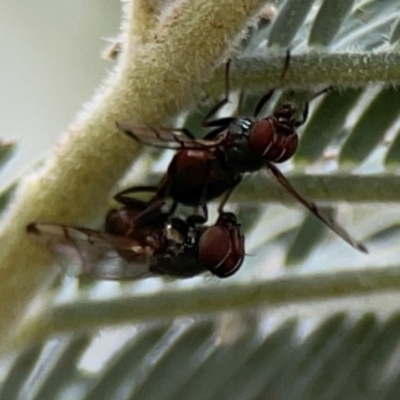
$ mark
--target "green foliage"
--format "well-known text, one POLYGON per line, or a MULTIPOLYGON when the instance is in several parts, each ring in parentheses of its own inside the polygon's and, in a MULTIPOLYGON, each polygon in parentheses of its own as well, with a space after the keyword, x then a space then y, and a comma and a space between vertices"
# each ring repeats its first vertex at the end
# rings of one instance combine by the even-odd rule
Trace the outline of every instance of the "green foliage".
MULTIPOLYGON (((390 63, 381 63, 375 71, 374 82, 384 82, 384 87, 363 87, 367 81, 354 65, 346 70, 345 79, 338 73, 337 80, 327 66, 343 65, 348 60, 389 60, 396 55, 400 34, 400 5, 391 0, 337 1, 288 0, 279 3, 277 16, 242 42, 242 52, 233 62, 235 87, 240 86, 240 72, 248 65, 255 66, 246 73, 257 75, 264 63, 291 48, 293 59, 285 86, 293 80, 299 86, 304 68, 299 61, 320 57, 322 74, 308 74, 305 79, 311 98, 319 86, 340 85, 340 90, 334 90, 313 102, 307 124, 299 130, 301 141, 296 157, 285 167, 285 173, 297 189, 306 196, 328 204, 327 208, 356 236, 368 241, 370 256, 361 255, 329 232, 311 216, 302 214, 297 206, 287 209, 280 204, 289 202, 287 196, 262 173, 245 180, 233 197, 233 205, 246 233, 247 260, 240 272, 228 281, 220 282, 201 278, 179 282, 161 282, 156 279, 133 284, 95 283, 80 287, 68 277, 47 294, 46 308, 16 334, 16 339, 40 342, 21 351, 9 365, 7 376, 2 384, 0 399, 17 398, 27 393, 38 399, 62 399, 72 392, 75 399, 283 399, 393 399, 398 397, 400 370, 393 358, 398 349, 400 319, 395 301, 391 305, 394 312, 385 320, 380 316, 386 304, 376 296, 376 307, 369 312, 370 303, 360 300, 357 306, 363 310, 354 312, 354 302, 341 302, 339 315, 329 308, 308 302, 307 318, 301 315, 297 303, 366 293, 372 297, 379 292, 398 288, 398 277, 389 266, 398 266, 400 230, 399 178, 396 174, 400 148, 398 108, 399 94, 390 84, 397 71, 390 63), (86 372, 79 364, 85 352, 94 359, 94 352, 89 346, 98 329, 126 323, 134 319, 137 332, 93 373, 86 372), (57 301, 58 294, 70 290, 71 298, 66 302, 57 301), (280 305, 284 308, 265 310, 266 305, 280 305), (46 340, 56 342, 50 353, 46 340), (260 284, 261 277, 275 278, 260 284), (324 272, 316 277, 306 273, 324 272)), ((210 105, 202 103, 184 115, 183 124, 200 136, 205 132, 197 127, 210 105)), ((269 88, 254 87, 259 74, 242 97, 241 111, 250 116, 259 95, 269 88)), ((158 166, 143 153, 145 179, 158 166)), ((267 116, 282 97, 278 92, 265 112, 267 116)), ((273 72, 279 76, 281 65, 277 63, 273 72)), ((160 170, 164 170, 166 163, 160 160, 160 170)))
POLYGON ((393 357, 399 342, 400 315, 396 313, 383 321, 371 313, 348 315, 344 313, 334 313, 328 317, 298 320, 254 315, 237 314, 234 319, 226 315, 199 320, 176 320, 174 325, 143 325, 135 335, 100 368, 95 377, 79 366, 79 358, 87 343, 88 337, 76 335, 57 339, 52 346, 35 346, 22 351, 10 365, 8 374, 2 386, 1 399, 17 398, 50 399, 60 399, 67 395, 86 400, 131 399, 241 399, 336 399, 343 398, 360 399, 371 398, 396 399, 399 382, 399 371, 393 365, 393 357), (32 367, 40 355, 42 370, 36 369, 36 379, 30 375, 32 367))

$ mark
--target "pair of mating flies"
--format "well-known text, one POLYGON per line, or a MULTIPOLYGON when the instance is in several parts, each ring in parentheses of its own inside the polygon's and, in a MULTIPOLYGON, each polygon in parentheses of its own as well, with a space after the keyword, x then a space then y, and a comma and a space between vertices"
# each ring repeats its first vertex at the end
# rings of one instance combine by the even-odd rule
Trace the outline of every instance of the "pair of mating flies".
MULTIPOLYGON (((245 255, 244 238, 240 231, 240 226, 234 214, 222 211, 224 206, 245 173, 254 172, 266 167, 286 191, 344 240, 359 251, 366 252, 364 245, 354 239, 334 220, 322 212, 317 205, 300 195, 275 165, 291 158, 297 149, 298 141, 297 129, 306 122, 308 114, 308 101, 305 105, 301 119, 296 119, 296 107, 290 103, 281 104, 270 117, 260 119, 256 118, 275 92, 271 89, 259 100, 252 118, 233 117, 213 119, 216 113, 229 102, 229 73, 230 61, 227 62, 225 77, 225 97, 206 116, 202 125, 211 129, 203 139, 197 139, 186 129, 149 128, 130 122, 118 122, 117 127, 131 138, 143 144, 161 148, 177 150, 158 186, 139 186, 130 188, 119 193, 114 197, 123 207, 109 211, 105 224, 105 233, 88 229, 53 224, 33 223, 27 227, 28 232, 41 238, 58 253, 69 254, 76 259, 71 261, 81 266, 81 273, 97 279, 132 279, 160 275, 182 278, 191 277, 207 271, 221 278, 229 277, 240 268, 245 255), (208 218, 207 202, 221 196, 219 216, 214 226, 204 225, 208 218), (189 206, 201 207, 202 215, 192 215, 185 219, 172 217, 179 203, 189 206), (129 196, 139 192, 154 192, 153 196, 147 203, 129 196), (172 206, 168 212, 162 211, 167 199, 172 199, 172 206)), ((282 74, 282 81, 289 66, 290 55, 288 52, 282 74)), ((313 98, 327 91, 316 93, 313 98)))

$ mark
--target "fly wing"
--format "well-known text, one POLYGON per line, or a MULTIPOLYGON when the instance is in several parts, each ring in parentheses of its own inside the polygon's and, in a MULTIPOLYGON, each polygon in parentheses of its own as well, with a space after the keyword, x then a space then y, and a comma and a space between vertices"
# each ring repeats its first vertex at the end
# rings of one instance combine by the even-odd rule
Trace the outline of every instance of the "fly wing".
POLYGON ((34 236, 48 247, 60 260, 62 268, 67 274, 77 276, 86 276, 93 279, 118 280, 131 280, 143 278, 151 275, 149 271, 148 259, 153 253, 153 249, 148 246, 121 236, 112 235, 84 228, 42 223, 34 223, 27 226, 28 233, 34 236))
POLYGON ((281 185, 286 189, 288 193, 292 196, 304 206, 334 232, 353 247, 360 251, 364 253, 368 253, 367 248, 360 242, 355 239, 342 227, 332 218, 319 209, 317 205, 313 202, 305 198, 296 191, 296 190, 275 165, 270 162, 267 162, 266 165, 281 185))
POLYGON ((215 140, 209 140, 195 139, 190 132, 183 128, 166 128, 160 127, 154 128, 137 124, 132 121, 124 121, 116 123, 117 128, 124 132, 128 136, 140 143, 154 147, 166 149, 186 149, 190 150, 209 149, 215 148, 220 144, 223 139, 223 136, 215 140))

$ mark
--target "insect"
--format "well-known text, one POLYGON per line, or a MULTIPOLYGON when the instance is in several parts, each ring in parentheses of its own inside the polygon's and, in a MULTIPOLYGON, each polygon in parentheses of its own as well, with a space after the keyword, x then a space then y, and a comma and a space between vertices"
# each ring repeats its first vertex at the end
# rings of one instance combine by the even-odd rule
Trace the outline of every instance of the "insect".
MULTIPOLYGON (((167 171, 157 186, 150 187, 155 194, 148 204, 154 204, 171 197, 173 201, 170 213, 174 213, 178 203, 191 206, 201 206, 204 220, 207 220, 207 202, 223 195, 218 209, 221 214, 232 192, 241 181, 244 174, 257 171, 266 167, 286 191, 344 240, 359 251, 367 252, 366 247, 355 239, 333 219, 321 211, 315 203, 303 197, 290 183, 275 164, 283 162, 291 158, 297 149, 298 139, 296 129, 306 122, 308 115, 308 101, 304 108, 301 119, 295 119, 296 109, 292 103, 281 104, 268 118, 256 118, 265 105, 272 97, 274 90, 267 92, 259 101, 255 109, 253 118, 228 117, 228 118, 211 119, 229 100, 229 61, 226 66, 225 83, 225 96, 205 117, 202 125, 213 128, 203 139, 197 139, 186 129, 153 128, 136 124, 130 121, 116 123, 117 127, 127 135, 140 143, 156 147, 178 150, 171 161, 167 171)), ((121 192, 115 197, 118 201, 125 196, 141 191, 142 187, 132 187, 121 192)), ((290 54, 287 54, 281 79, 282 81, 289 66, 290 54)), ((326 92, 329 88, 315 94, 314 98, 326 92)))
POLYGON ((208 271, 221 278, 226 278, 236 273, 244 261, 244 237, 240 232, 240 226, 234 213, 221 213, 215 224, 211 226, 199 225, 196 216, 183 219, 169 217, 167 213, 161 212, 161 204, 150 206, 144 202, 134 199, 125 199, 125 206, 110 211, 106 217, 105 232, 78 227, 41 223, 33 223, 27 226, 28 233, 43 241, 58 255, 67 256, 67 267, 73 266, 78 269, 71 272, 75 275, 81 275, 96 279, 132 280, 152 276, 167 276, 177 278, 186 278, 198 275, 208 271))

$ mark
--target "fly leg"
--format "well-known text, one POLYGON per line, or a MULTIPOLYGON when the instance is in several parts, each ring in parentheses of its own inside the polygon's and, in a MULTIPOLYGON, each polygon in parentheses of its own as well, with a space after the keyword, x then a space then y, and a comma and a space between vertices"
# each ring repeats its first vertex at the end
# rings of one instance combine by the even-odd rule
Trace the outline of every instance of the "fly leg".
POLYGON ((334 86, 330 86, 314 94, 310 99, 306 101, 301 119, 294 122, 294 125, 296 128, 301 126, 304 125, 308 118, 309 108, 309 103, 313 100, 322 95, 332 90, 334 86))
POLYGON ((242 180, 242 176, 238 176, 235 181, 233 185, 231 187, 224 195, 218 207, 218 212, 220 215, 225 212, 222 210, 228 201, 231 195, 235 189, 241 181, 242 180))
POLYGON ((206 115, 202 123, 202 127, 209 127, 227 125, 232 118, 225 118, 210 120, 213 116, 227 104, 229 103, 230 81, 229 77, 231 60, 229 58, 226 63, 225 70, 225 94, 224 98, 215 105, 206 115))
POLYGON ((158 197, 158 193, 159 189, 157 186, 136 186, 124 190, 118 193, 114 196, 114 200, 128 208, 136 209, 141 211, 135 218, 135 222, 136 226, 147 224, 160 217, 162 213, 161 209, 165 203, 164 199, 158 197), (146 202, 126 195, 139 192, 155 192, 156 194, 151 200, 146 202))
POLYGON ((206 115, 202 123, 202 127, 212 127, 216 128, 212 130, 203 138, 207 140, 212 140, 216 138, 219 134, 228 128, 230 124, 236 120, 236 117, 226 117, 214 119, 210 119, 229 102, 230 84, 230 79, 229 77, 231 60, 229 59, 226 64, 225 71, 225 94, 224 98, 213 107, 206 115))
POLYGON ((191 216, 191 221, 196 223, 199 224, 204 224, 208 219, 208 211, 206 199, 207 199, 208 182, 210 178, 211 167, 209 161, 206 165, 205 175, 206 177, 206 184, 204 185, 202 189, 202 193, 200 199, 200 208, 202 212, 202 215, 195 215, 191 216))
POLYGON ((114 200, 121 204, 122 204, 128 207, 135 207, 135 208, 143 206, 146 207, 147 203, 141 200, 137 199, 127 196, 129 194, 141 192, 148 192, 157 193, 159 189, 157 186, 135 186, 137 187, 132 187, 119 192, 114 196, 114 200))
MULTIPOLYGON (((275 91, 275 89, 273 89, 269 91, 264 95, 263 95, 256 106, 254 113, 254 117, 257 117, 265 105, 271 98, 275 91)), ((288 50, 286 54, 285 62, 284 65, 279 82, 282 83, 285 77, 290 65, 290 51, 288 50)))

